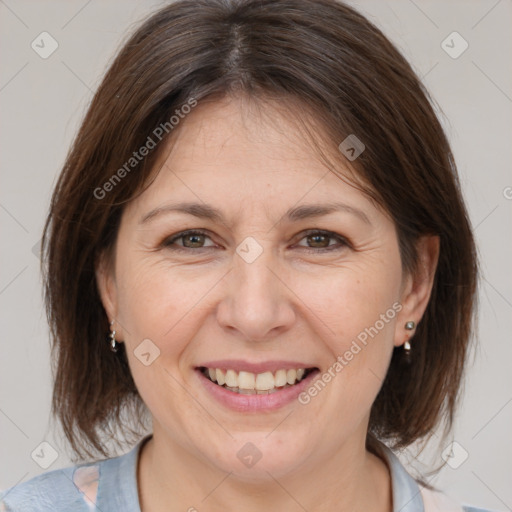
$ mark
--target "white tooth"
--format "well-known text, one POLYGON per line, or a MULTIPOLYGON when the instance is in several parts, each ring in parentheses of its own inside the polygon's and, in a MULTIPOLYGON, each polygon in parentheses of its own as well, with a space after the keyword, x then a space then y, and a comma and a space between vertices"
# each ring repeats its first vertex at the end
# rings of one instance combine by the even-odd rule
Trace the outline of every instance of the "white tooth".
POLYGON ((301 368, 299 369, 297 369, 297 380, 299 380, 300 381, 303 377, 305 373, 305 369, 301 368))
POLYGON ((219 385, 223 385, 225 382, 225 373, 224 371, 220 369, 216 369, 216 380, 219 385))
POLYGON ((274 377, 271 372, 264 372, 256 376, 255 389, 260 391, 263 390, 269 390, 274 388, 275 384, 274 377))
POLYGON ((238 387, 238 380, 237 375, 235 371, 231 369, 226 370, 225 378, 225 382, 227 387, 238 387))
POLYGON ((288 370, 287 371, 287 383, 291 385, 295 384, 296 379, 297 375, 297 371, 294 369, 290 369, 288 370))
POLYGON ((275 374, 275 387, 283 387, 287 382, 287 374, 286 370, 277 370, 275 374))
POLYGON ((268 390, 256 390, 256 393, 259 395, 268 394, 268 390))
POLYGON ((208 373, 211 381, 216 381, 216 370, 211 368, 208 368, 208 373))
POLYGON ((254 390, 255 388, 255 378, 256 380, 255 374, 249 372, 241 371, 240 370, 238 377, 238 387, 241 389, 250 390, 254 390))

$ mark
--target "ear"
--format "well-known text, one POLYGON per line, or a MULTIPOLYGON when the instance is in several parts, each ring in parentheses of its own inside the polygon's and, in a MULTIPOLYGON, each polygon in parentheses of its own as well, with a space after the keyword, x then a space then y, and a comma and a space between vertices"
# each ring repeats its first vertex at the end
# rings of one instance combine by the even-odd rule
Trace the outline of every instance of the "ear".
POLYGON ((405 327, 406 322, 411 321, 418 325, 427 307, 430 298, 438 261, 440 246, 440 240, 438 236, 430 235, 426 235, 419 238, 416 246, 417 250, 418 260, 417 266, 415 270, 405 276, 402 288, 402 293, 400 302, 402 307, 397 318, 397 323, 395 329, 395 338, 394 342, 395 346, 400 346, 407 340, 413 337, 415 330, 406 330, 405 327))
POLYGON ((116 338, 118 341, 124 339, 122 332, 121 324, 117 321, 118 305, 118 293, 114 269, 106 253, 101 253, 97 260, 95 271, 97 285, 101 300, 109 321, 110 322, 115 321, 114 326, 116 333, 116 338))

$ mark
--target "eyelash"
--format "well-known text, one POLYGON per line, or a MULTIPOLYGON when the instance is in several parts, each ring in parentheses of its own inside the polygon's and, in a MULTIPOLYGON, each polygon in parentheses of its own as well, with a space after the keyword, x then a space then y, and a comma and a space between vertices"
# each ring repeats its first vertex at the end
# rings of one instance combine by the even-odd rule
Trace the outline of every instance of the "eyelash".
MULTIPOLYGON (((337 239, 340 244, 322 248, 315 248, 300 246, 300 248, 310 253, 320 253, 331 252, 335 250, 340 250, 346 247, 351 247, 351 244, 343 237, 331 231, 319 230, 312 230, 314 229, 304 231, 303 237, 299 241, 311 235, 320 235, 337 239)), ((210 238, 206 231, 197 229, 193 230, 189 230, 181 232, 166 239, 162 242, 162 246, 173 251, 199 251, 212 248, 213 247, 208 247, 190 248, 173 245, 175 241, 190 235, 203 235, 210 238)))

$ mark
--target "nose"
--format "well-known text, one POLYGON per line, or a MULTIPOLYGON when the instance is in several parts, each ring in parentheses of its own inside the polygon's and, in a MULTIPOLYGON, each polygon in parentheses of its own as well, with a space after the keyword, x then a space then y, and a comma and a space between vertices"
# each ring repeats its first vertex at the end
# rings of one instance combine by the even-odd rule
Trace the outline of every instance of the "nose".
POLYGON ((217 320, 223 329, 231 331, 231 335, 236 332, 240 337, 249 341, 268 341, 282 335, 294 324, 296 314, 294 306, 293 294, 286 280, 282 266, 268 246, 254 261, 248 262, 236 252, 234 256, 233 269, 225 278, 227 282, 224 296, 217 307, 217 320))

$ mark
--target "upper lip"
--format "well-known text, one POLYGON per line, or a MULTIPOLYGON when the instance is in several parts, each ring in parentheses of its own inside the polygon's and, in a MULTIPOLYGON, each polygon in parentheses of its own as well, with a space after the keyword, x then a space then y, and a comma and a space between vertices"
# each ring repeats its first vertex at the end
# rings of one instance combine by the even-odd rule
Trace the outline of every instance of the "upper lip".
POLYGON ((281 369, 297 369, 302 368, 306 369, 311 368, 315 368, 313 364, 296 361, 284 360, 276 360, 260 362, 251 362, 244 360, 231 360, 225 359, 205 362, 198 366, 199 368, 203 367, 215 369, 231 369, 238 372, 243 371, 249 372, 257 374, 267 372, 267 371, 274 372, 281 369))

